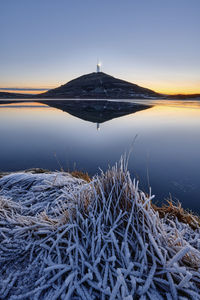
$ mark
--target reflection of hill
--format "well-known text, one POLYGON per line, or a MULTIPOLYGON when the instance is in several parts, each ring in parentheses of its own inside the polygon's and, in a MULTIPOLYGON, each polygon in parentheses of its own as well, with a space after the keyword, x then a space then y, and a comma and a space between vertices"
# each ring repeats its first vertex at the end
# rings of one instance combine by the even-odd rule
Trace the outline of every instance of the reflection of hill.
MULTIPOLYGON (((134 103, 126 102, 118 102, 103 100, 42 100, 35 102, 35 104, 45 104, 51 107, 59 109, 81 119, 91 122, 98 123, 102 123, 110 120, 116 118, 137 112, 138 111, 146 109, 150 107, 149 105, 138 104, 134 103)), ((25 100, 21 99, 23 100, 18 100, 14 101, 12 100, 0 101, 0 105, 7 104, 7 105, 12 104, 19 106, 30 105, 34 103, 30 100, 25 100)))
POLYGON ((151 106, 124 102, 117 102, 109 101, 101 100, 103 101, 93 100, 74 100, 70 101, 70 100, 66 101, 60 100, 46 100, 41 102, 55 108, 60 109, 74 116, 84 120, 96 123, 102 123, 110 120, 116 118, 142 110, 149 108, 151 106))

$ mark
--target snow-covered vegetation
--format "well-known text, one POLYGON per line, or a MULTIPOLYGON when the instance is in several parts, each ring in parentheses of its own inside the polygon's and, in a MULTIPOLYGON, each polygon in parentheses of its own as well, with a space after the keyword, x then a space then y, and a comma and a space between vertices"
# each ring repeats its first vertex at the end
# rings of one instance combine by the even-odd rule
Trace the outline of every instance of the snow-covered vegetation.
POLYGON ((138 182, 132 180, 123 159, 105 173, 96 176, 89 182, 74 177, 67 173, 60 172, 47 174, 15 173, 5 176, 0 181, 0 299, 100 299, 200 299, 200 229, 197 223, 195 229, 188 224, 180 222, 175 216, 166 214, 162 219, 152 205, 152 199, 151 190, 148 195, 138 189, 138 182))

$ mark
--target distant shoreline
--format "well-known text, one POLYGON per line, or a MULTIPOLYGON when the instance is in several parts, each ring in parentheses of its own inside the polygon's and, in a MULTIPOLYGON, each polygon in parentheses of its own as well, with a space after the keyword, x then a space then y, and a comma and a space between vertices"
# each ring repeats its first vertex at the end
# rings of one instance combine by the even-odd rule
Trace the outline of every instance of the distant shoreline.
POLYGON ((6 92, 0 92, 0 98, 15 98, 20 97, 26 99, 46 99, 44 100, 53 99, 79 99, 92 100, 111 99, 115 100, 154 99, 163 99, 168 100, 172 99, 176 100, 192 99, 196 99, 200 100, 200 94, 180 94, 170 95, 156 92, 156 91, 138 85, 112 76, 103 72, 98 71, 91 73, 82 75, 56 88, 50 89, 45 92, 37 94, 29 94, 6 92))

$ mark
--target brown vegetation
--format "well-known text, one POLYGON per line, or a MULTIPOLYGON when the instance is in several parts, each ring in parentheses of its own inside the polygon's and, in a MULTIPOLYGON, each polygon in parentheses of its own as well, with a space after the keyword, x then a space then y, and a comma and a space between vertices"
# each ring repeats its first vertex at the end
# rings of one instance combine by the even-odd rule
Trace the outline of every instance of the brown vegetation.
POLYGON ((87 172, 85 173, 81 171, 75 170, 69 173, 73 176, 73 177, 85 180, 86 182, 90 182, 91 180, 91 179, 87 172))
POLYGON ((158 212, 160 217, 162 218, 166 216, 173 218, 177 218, 179 222, 181 222, 190 225, 191 229, 195 229, 199 228, 200 224, 200 218, 198 215, 194 215, 193 212, 189 211, 183 209, 180 202, 176 203, 178 204, 174 203, 171 199, 166 201, 168 202, 159 207, 153 204, 152 205, 153 209, 158 212))

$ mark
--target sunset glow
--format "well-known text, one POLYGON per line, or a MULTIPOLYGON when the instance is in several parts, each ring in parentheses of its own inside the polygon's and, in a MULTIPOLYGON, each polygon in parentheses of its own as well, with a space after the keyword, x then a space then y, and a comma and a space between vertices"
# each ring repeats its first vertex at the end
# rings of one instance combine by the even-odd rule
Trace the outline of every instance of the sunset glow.
POLYGON ((36 90, 31 90, 29 91, 25 90, 21 89, 23 90, 8 89, 4 90, 6 89, 1 89, 0 92, 9 92, 13 93, 26 94, 37 94, 47 91, 47 90, 40 91, 40 92, 36 90))
MULTIPOLYGON (((12 88, 10 91, 17 92, 13 88, 55 88, 79 76, 96 71, 96 63, 99 57, 103 63, 102 71, 113 76, 154 90, 161 93, 175 94, 180 93, 200 93, 200 43, 199 39, 200 33, 200 20, 199 16, 200 2, 196 0, 187 1, 183 0, 161 2, 157 0, 149 1, 135 1, 117 2, 113 0, 109 1, 83 1, 78 4, 62 0, 58 2, 52 1, 33 1, 29 2, 23 0, 19 1, 1 1, 0 5, 1 33, 0 63, 1 67, 0 80, 0 88, 12 88), (96 14, 99 10, 102 14, 96 14)), ((20 91, 29 94, 35 94, 39 91, 20 91)))
POLYGON ((167 94, 172 94, 170 95, 177 94, 199 94, 200 92, 200 81, 196 83, 197 82, 170 82, 172 83, 166 82, 160 82, 154 83, 146 81, 142 82, 144 81, 136 83, 142 86, 146 87, 160 93, 167 94))
MULTIPOLYGON (((199 94, 200 92, 200 81, 199 83, 179 82, 175 82, 170 84, 166 82, 157 82, 159 83, 153 82, 148 82, 148 80, 146 81, 141 81, 135 82, 137 81, 133 81, 131 82, 139 85, 153 90, 159 93, 164 94, 172 94, 170 95, 177 94, 199 94)), ((55 88, 61 85, 60 83, 60 85, 52 87, 47 89, 40 90, 35 90, 36 88, 32 90, 31 89, 29 90, 21 88, 20 90, 11 88, 11 89, 8 88, 4 89, 0 89, 0 92, 10 92, 14 93, 31 94, 39 94, 47 91, 47 90, 55 88)), ((65 85, 66 82, 61 83, 65 85)), ((38 89, 42 89, 39 86, 38 89)))

